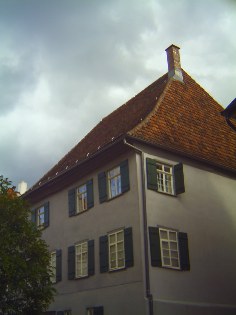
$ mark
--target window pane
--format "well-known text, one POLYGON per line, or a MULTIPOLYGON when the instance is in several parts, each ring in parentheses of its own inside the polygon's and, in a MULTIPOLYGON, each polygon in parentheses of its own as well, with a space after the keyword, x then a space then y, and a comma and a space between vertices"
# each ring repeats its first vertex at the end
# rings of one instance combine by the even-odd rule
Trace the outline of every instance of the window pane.
POLYGON ((87 209, 87 189, 86 185, 83 185, 78 188, 77 189, 77 212, 79 212, 83 211, 87 209))
POLYGON ((113 234, 109 236, 109 239, 110 243, 115 243, 116 237, 116 236, 117 235, 113 234))
POLYGON ((170 242, 170 249, 175 250, 177 250, 177 242, 170 242))
POLYGON ((159 229, 160 240, 161 248, 162 262, 163 266, 175 268, 179 268, 180 267, 179 258, 178 243, 177 232, 175 231, 167 230, 163 229, 159 229))
POLYGON ((157 179, 158 191, 159 191, 172 194, 173 192, 173 188, 172 190, 173 185, 172 180, 173 182, 172 171, 172 167, 167 165, 163 165, 157 164, 156 171, 157 169, 157 179))
POLYGON ((124 237, 123 231, 118 233, 117 234, 117 241, 123 241, 124 237))
POLYGON ((83 242, 83 243, 76 245, 76 277, 78 277, 87 276, 88 272, 88 249, 87 242, 83 242))
POLYGON ((160 235, 161 239, 168 239, 168 236, 167 231, 163 230, 160 230, 160 235))
POLYGON ((171 259, 172 265, 174 267, 179 267, 179 263, 178 259, 171 259))
POLYGON ((176 240, 177 238, 177 233, 175 232, 171 232, 170 230, 169 235, 169 239, 172 240, 176 240))
POLYGON ((123 268, 124 266, 124 233, 123 231, 119 231, 109 235, 109 261, 110 269, 116 269, 123 268))
POLYGON ((163 256, 168 257, 170 256, 169 250, 167 250, 163 249, 163 256))
POLYGON ((170 264, 170 258, 168 258, 164 257, 163 262, 164 260, 164 265, 165 265, 169 266, 170 264))
POLYGON ((171 258, 175 258, 178 259, 178 252, 176 251, 171 251, 171 258))
POLYGON ((118 167, 113 169, 108 172, 108 178, 109 194, 110 198, 112 198, 120 194, 121 194, 121 180, 120 171, 120 167, 118 167))
POLYGON ((165 241, 162 241, 162 248, 165 249, 169 249, 169 243, 165 241))

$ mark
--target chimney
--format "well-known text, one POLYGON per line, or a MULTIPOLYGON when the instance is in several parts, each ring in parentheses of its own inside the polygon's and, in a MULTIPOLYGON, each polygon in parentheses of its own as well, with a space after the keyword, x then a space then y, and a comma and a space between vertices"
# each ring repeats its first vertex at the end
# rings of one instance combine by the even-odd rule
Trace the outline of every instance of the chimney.
POLYGON ((23 181, 21 181, 18 185, 18 192, 21 194, 19 195, 23 195, 27 190, 27 183, 23 181))
POLYGON ((172 44, 171 46, 170 46, 166 49, 168 66, 168 77, 183 82, 183 78, 180 60, 180 56, 179 51, 180 48, 172 44))

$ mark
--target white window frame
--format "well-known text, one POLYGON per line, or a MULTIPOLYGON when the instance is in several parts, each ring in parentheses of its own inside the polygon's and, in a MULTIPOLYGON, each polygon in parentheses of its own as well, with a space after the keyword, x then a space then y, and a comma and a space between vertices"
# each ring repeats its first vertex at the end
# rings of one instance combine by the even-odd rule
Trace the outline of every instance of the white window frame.
POLYGON ((121 175, 120 166, 117 166, 107 171, 108 190, 109 199, 111 199, 121 194, 122 193, 121 184, 121 175))
POLYGON ((75 245, 75 276, 76 278, 80 278, 87 277, 88 275, 88 241, 83 241, 75 245), (84 267, 85 264, 85 269, 84 267))
POLYGON ((50 264, 51 270, 51 281, 52 283, 56 283, 56 251, 52 251, 54 252, 51 252, 50 264))
POLYGON ((173 167, 174 166, 158 162, 156 163, 157 177, 157 186, 158 192, 174 195, 174 188, 173 181, 174 183, 173 167))
POLYGON ((108 234, 108 238, 109 258, 109 270, 111 271, 125 268, 125 254, 124 241, 125 243, 124 236, 124 230, 122 229, 123 230, 118 230, 110 233, 108 234), (122 239, 119 239, 118 235, 122 235, 122 239))
POLYGON ((160 245, 161 249, 162 266, 165 267, 173 269, 180 269, 180 261, 179 250, 178 237, 178 233, 177 231, 163 228, 159 228, 160 245), (165 233, 166 237, 163 236, 165 233))
POLYGON ((87 196, 87 185, 85 184, 81 185, 76 189, 76 209, 77 213, 79 213, 87 210, 88 209, 87 196))
POLYGON ((44 205, 36 209, 36 223, 38 227, 44 227, 45 221, 45 209, 44 205))

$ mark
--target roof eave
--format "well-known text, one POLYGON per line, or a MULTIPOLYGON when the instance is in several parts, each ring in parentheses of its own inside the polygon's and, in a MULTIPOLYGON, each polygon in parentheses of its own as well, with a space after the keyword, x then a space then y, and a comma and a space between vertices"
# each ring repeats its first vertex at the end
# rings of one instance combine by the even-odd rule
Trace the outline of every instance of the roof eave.
POLYGON ((206 159, 198 157, 192 154, 187 153, 177 149, 159 144, 155 144, 151 142, 138 138, 133 136, 127 135, 126 139, 128 140, 128 139, 132 141, 136 141, 153 147, 159 149, 176 154, 180 156, 185 157, 198 162, 202 162, 201 163, 214 168, 231 174, 236 175, 236 169, 225 166, 206 159))
POLYGON ((22 197, 27 200, 31 201, 36 202, 48 196, 52 193, 54 193, 68 186, 77 180, 78 180, 78 170, 80 170, 80 175, 86 176, 86 170, 81 173, 81 169, 86 165, 86 169, 90 169, 89 165, 92 160, 93 168, 99 167, 100 164, 102 164, 101 159, 97 163, 96 167, 94 165, 94 159, 98 160, 98 157, 104 156, 108 150, 113 150, 117 146, 116 152, 120 153, 131 149, 126 147, 123 140, 127 135, 122 135, 103 147, 98 151, 95 152, 85 159, 80 161, 75 165, 56 176, 50 179, 41 185, 32 189, 29 189, 22 197))

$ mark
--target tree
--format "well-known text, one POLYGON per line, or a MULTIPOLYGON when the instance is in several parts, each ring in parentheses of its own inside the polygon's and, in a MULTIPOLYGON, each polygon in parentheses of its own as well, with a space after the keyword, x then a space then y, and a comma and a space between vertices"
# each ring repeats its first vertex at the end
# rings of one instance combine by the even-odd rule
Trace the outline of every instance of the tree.
POLYGON ((50 264, 50 256, 47 245, 41 238, 41 231, 29 220, 30 216, 30 209, 27 204, 17 193, 9 180, 0 175, 0 314, 9 315, 15 314, 34 315, 41 314, 49 305, 53 299, 54 291, 50 278, 51 273, 50 264))

